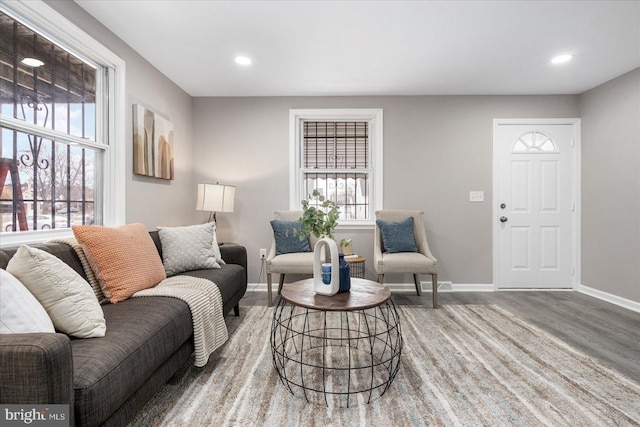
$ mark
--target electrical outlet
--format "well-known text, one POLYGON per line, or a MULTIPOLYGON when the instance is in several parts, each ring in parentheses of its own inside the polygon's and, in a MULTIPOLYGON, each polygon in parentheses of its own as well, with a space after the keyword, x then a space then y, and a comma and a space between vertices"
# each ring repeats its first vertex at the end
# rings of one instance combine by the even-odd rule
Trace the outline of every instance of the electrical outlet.
POLYGON ((267 250, 265 248, 261 248, 260 251, 260 260, 265 260, 267 256, 267 250))

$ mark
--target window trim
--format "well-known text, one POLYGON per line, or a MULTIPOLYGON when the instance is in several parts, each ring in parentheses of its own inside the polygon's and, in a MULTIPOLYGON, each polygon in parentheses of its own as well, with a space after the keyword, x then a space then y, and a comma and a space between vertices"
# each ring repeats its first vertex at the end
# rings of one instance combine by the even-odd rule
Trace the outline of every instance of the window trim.
MULTIPOLYGON (((96 198, 96 207, 101 206, 102 220, 103 225, 114 225, 123 224, 125 220, 125 165, 126 161, 125 116, 125 109, 126 94, 125 90, 126 68, 125 61, 55 10, 40 0, 26 2, 0 2, 0 10, 18 20, 78 57, 88 60, 109 69, 104 84, 108 85, 108 92, 104 94, 109 98, 108 109, 96 106, 97 113, 103 117, 98 123, 106 124, 107 128, 97 127, 95 133, 102 132, 106 146, 103 152, 103 173, 97 175, 101 181, 100 192, 96 198)), ((40 242, 56 238, 72 236, 71 228, 45 231, 33 231, 3 234, 0 243, 0 247, 40 242)), ((0 123, 10 123, 8 119, 0 117, 0 123)), ((84 141, 85 145, 93 145, 84 141)))
POLYGON ((337 228, 369 228, 375 225, 375 211, 383 208, 383 109, 376 109, 353 108, 355 109, 290 109, 290 177, 289 205, 291 210, 301 210, 300 201, 307 196, 302 194, 303 184, 302 152, 302 121, 369 121, 370 173, 371 186, 370 201, 370 213, 369 220, 342 220, 337 228))

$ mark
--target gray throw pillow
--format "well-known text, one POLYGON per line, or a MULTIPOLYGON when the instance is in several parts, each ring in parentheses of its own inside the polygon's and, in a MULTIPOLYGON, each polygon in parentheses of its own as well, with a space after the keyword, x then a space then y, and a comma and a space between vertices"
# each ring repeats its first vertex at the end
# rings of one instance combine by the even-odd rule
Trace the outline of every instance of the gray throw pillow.
POLYGON ((216 254, 213 247, 215 222, 205 224, 179 227, 157 227, 162 246, 162 253, 163 263, 167 276, 172 276, 185 271, 212 268, 221 268, 216 259, 216 254))
POLYGON ((276 255, 303 252, 311 252, 308 238, 299 239, 302 234, 302 223, 299 221, 289 221, 273 220, 270 222, 273 229, 276 246, 276 255))
POLYGON ((390 222, 377 219, 376 223, 380 229, 383 246, 383 252, 389 253, 412 252, 419 252, 413 234, 414 217, 410 217, 399 222, 390 222))

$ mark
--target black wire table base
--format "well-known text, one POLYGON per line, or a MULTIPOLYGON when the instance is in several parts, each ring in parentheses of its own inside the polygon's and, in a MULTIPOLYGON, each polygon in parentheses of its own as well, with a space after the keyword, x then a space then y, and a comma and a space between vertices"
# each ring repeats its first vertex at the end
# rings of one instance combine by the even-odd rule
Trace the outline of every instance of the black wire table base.
POLYGON ((283 384, 293 395, 304 399, 308 402, 334 407, 347 407, 362 403, 369 403, 383 395, 388 389, 398 372, 403 343, 399 317, 394 304, 390 299, 373 308, 349 311, 324 311, 300 307, 281 299, 274 311, 270 339, 274 366, 283 384))

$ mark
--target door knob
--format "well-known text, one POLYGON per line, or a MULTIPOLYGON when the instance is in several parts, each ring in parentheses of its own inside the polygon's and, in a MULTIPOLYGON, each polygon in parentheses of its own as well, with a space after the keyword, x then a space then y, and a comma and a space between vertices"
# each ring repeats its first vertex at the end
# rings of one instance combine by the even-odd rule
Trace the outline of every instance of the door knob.
POLYGON ((504 216, 503 216, 501 217, 500 218, 500 222, 504 223, 508 221, 508 218, 504 216))

